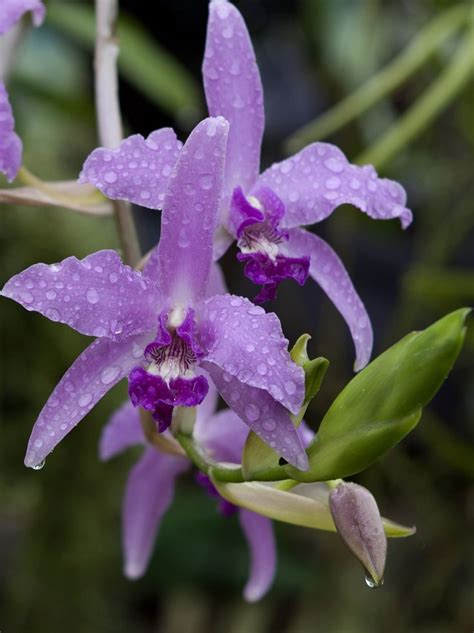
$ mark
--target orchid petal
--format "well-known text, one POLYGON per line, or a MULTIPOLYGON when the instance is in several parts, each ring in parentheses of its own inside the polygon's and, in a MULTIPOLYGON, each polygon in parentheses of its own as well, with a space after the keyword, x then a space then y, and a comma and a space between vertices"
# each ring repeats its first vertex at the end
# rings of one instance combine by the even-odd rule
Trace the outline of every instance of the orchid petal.
MULTIPOLYGON (((9 182, 14 180, 20 167, 22 158, 22 142, 14 130, 14 120, 6 89, 4 84, 0 79, 0 172, 4 174, 9 182)), ((2 10, 0 7, 0 21, 2 10)))
POLYGON ((261 143, 264 129, 264 116, 263 91, 260 76, 248 30, 240 13, 231 3, 224 0, 213 0, 209 8, 209 18, 203 69, 204 84, 209 113, 213 116, 223 115, 230 123, 228 155, 226 166, 226 193, 230 194, 235 186, 240 185, 246 190, 254 183, 259 172, 261 143))
POLYGON ((173 500, 176 477, 191 465, 187 459, 159 452, 152 448, 148 448, 142 457, 129 473, 123 504, 123 512, 122 516, 123 528, 124 573, 130 579, 140 578, 145 571, 152 553, 153 546, 159 527, 160 522, 173 500))
POLYGON ((159 294, 155 285, 140 273, 123 264, 115 250, 104 250, 92 254, 81 260, 71 256, 57 265, 36 264, 11 278, 4 287, 1 294, 19 303, 29 311, 36 311, 52 320, 64 323, 84 334, 115 339, 148 331, 155 327, 159 294))
POLYGON ((41 0, 2 0, 0 7, 0 35, 4 34, 12 28, 22 17, 24 13, 31 11, 34 25, 38 26, 43 22, 45 13, 45 8, 41 0))
POLYGON ((208 416, 200 415, 200 406, 198 413, 193 433, 194 437, 200 446, 204 448, 211 458, 217 461, 240 464, 242 452, 250 428, 238 417, 234 411, 227 409, 221 411, 213 415, 208 416))
POLYGON ((130 370, 142 356, 147 341, 145 336, 134 336, 119 342, 102 339, 96 340, 81 354, 67 371, 54 390, 40 413, 31 433, 25 459, 25 466, 36 468, 66 435, 74 428, 95 405, 114 385, 127 375, 130 370))
POLYGON ((301 470, 306 470, 308 466, 307 457, 300 437, 296 429, 293 425, 288 411, 264 390, 249 386, 220 368, 212 362, 201 361, 202 366, 209 374, 226 403, 258 436, 287 461, 301 470))
POLYGON ((244 509, 240 509, 239 514, 239 521, 243 532, 247 540, 250 553, 250 571, 249 578, 243 592, 245 600, 249 602, 255 602, 261 599, 268 591, 273 581, 276 570, 276 550, 275 539, 271 520, 256 513, 244 509))
POLYGON ((130 401, 126 401, 118 410, 116 410, 102 431, 99 446, 99 453, 101 461, 106 461, 122 452, 132 446, 143 444, 145 440, 140 421, 140 414, 130 401))
POLYGON ((310 256, 310 262, 309 274, 321 286, 343 317, 350 329, 356 350, 356 360, 354 366, 355 371, 362 369, 368 362, 371 356, 373 341, 373 334, 370 320, 364 305, 356 291, 343 264, 337 255, 327 243, 319 237, 302 229, 290 229, 288 242, 282 245, 282 250, 293 256, 310 256))
POLYGON ((222 269, 218 263, 213 263, 211 267, 209 279, 206 291, 206 297, 211 297, 217 295, 223 295, 228 293, 224 276, 222 269))
POLYGON ((222 190, 228 128, 228 124, 222 117, 205 119, 193 130, 181 152, 172 173, 163 208, 161 236, 157 252, 160 271, 160 286, 164 296, 168 297, 173 307, 186 307, 204 296, 208 282, 212 260, 213 238, 222 190))
MULTIPOLYGON (((196 417, 195 421, 194 434, 198 433, 201 438, 201 429, 206 428, 209 420, 213 417, 216 410, 219 396, 218 392, 212 381, 208 379, 209 390, 203 401, 196 409, 196 417), (199 431, 195 430, 199 428, 199 431)), ((210 378, 207 375, 206 378, 210 378)), ((196 437, 196 439, 200 440, 196 437)))
POLYGON ((152 209, 162 208, 170 175, 178 157, 182 145, 171 128, 162 128, 151 133, 146 140, 141 134, 132 135, 121 142, 116 149, 98 148, 93 151, 86 160, 79 177, 79 183, 89 183, 93 185, 109 198, 128 201, 152 209))
POLYGON ((209 348, 205 359, 221 367, 230 377, 237 377, 240 382, 269 392, 273 398, 293 413, 297 414, 302 404, 304 396, 304 373, 301 367, 292 362, 287 349, 288 340, 284 338, 279 320, 274 313, 265 313, 264 309, 253 304, 245 298, 229 295, 220 295, 206 300, 200 309, 201 331, 204 343, 209 348))
POLYGON ((259 177, 256 187, 263 185, 271 187, 285 204, 286 212, 281 225, 287 228, 316 223, 328 217, 339 205, 350 203, 374 219, 384 220, 399 218, 404 229, 412 222, 412 213, 406 206, 406 192, 400 184, 392 180, 378 178, 377 173, 371 165, 361 167, 350 164, 344 154, 335 146, 325 143, 313 143, 295 155, 279 163, 274 164, 259 177))

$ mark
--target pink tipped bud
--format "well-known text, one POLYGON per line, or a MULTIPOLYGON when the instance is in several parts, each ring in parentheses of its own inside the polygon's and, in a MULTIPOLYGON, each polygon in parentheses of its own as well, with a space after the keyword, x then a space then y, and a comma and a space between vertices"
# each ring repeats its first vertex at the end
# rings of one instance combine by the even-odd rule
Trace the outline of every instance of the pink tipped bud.
POLYGON ((342 539, 350 550, 362 564, 366 571, 366 582, 371 587, 377 587, 383 585, 383 576, 386 562, 387 542, 381 517, 376 501, 372 494, 362 486, 352 483, 342 483, 332 490, 329 497, 329 504, 332 516, 338 532, 342 539))

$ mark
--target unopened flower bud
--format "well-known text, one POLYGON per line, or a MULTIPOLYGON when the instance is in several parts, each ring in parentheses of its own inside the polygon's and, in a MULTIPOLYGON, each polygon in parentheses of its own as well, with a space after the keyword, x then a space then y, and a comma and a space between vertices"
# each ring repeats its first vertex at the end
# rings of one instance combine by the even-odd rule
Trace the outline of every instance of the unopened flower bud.
POLYGON ((331 491, 329 498, 329 504, 332 516, 338 532, 342 539, 350 550, 362 564, 366 571, 366 582, 371 587, 377 587, 382 585, 387 551, 387 541, 380 513, 375 498, 366 488, 354 483, 342 483, 331 491))

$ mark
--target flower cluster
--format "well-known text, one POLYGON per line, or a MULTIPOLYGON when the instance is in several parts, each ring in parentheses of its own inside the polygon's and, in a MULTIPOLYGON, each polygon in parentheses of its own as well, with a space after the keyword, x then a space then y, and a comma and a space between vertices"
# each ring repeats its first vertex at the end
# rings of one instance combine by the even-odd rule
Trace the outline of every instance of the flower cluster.
MULTIPOLYGON (((196 126, 183 145, 170 127, 126 138, 115 148, 96 148, 86 160, 78 180, 93 185, 110 200, 124 200, 161 212, 161 237, 139 271, 125 264, 114 250, 101 250, 80 260, 71 256, 54 265, 36 264, 9 279, 0 294, 94 339, 60 380, 34 423, 24 463, 35 469, 111 388, 124 378, 128 381, 129 399, 106 424, 99 447, 104 461, 134 444, 145 444, 144 453, 129 475, 123 505, 125 574, 134 579, 146 570, 160 520, 173 500, 176 477, 196 465, 198 482, 216 500, 223 515, 237 514, 251 552, 251 573, 243 595, 251 601, 261 598, 271 585, 277 563, 271 519, 338 532, 363 564, 373 585, 383 582, 387 536, 405 536, 413 531, 382 519, 372 495, 360 486, 343 482, 340 477, 357 473, 414 427, 420 411, 441 383, 438 375, 426 378, 421 397, 412 396, 415 380, 404 393, 402 382, 395 382, 391 398, 379 394, 384 370, 389 377, 410 358, 422 358, 418 348, 393 348, 374 370, 370 366, 338 397, 321 424, 317 436, 301 421, 309 402, 317 393, 328 362, 324 359, 309 360, 300 343, 290 352, 277 315, 259 305, 274 299, 280 282, 290 278, 302 286, 310 276, 322 287, 346 321, 356 346, 355 371, 363 369, 370 360, 373 337, 369 317, 342 263, 330 246, 307 227, 326 219, 339 205, 350 203, 375 220, 399 219, 405 229, 413 219, 400 184, 379 177, 372 166, 353 166, 336 146, 317 142, 260 173, 260 156, 264 125, 263 91, 255 56, 244 20, 228 0, 211 0, 203 72, 209 116, 196 126), (228 293, 218 261, 234 241, 246 276, 260 288, 254 301, 228 293), (359 414, 361 394, 368 398, 370 415, 359 414), (217 411, 218 394, 228 407, 217 411)), ((0 169, 12 181, 21 163, 21 141, 14 132, 12 113, 4 85, 0 82, 0 169)), ((0 34, 11 27, 29 9, 39 25, 45 10, 40 0, 5 1, 0 9, 0 34)), ((443 346, 443 363, 439 375, 445 377, 460 347, 454 334, 443 346)), ((417 342, 433 356, 438 349, 429 335, 417 342)), ((445 326, 461 337, 461 316, 457 316, 445 326)))

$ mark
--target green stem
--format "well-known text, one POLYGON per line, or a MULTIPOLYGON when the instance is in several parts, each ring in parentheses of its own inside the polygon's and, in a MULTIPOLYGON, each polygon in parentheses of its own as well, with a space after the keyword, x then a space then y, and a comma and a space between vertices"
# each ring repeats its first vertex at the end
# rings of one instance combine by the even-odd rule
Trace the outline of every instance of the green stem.
POLYGON ((50 198, 60 203, 70 204, 71 203, 79 203, 85 205, 94 205, 104 201, 104 196, 98 191, 82 195, 65 195, 58 190, 58 187, 53 184, 44 181, 32 173, 27 167, 23 165, 20 168, 17 175, 17 180, 26 186, 33 187, 47 195, 50 198))
POLYGON ((469 6, 461 4, 444 12, 429 23, 419 34, 393 61, 354 92, 327 112, 292 135, 288 140, 286 145, 290 153, 298 150, 309 143, 326 137, 355 118, 374 105, 408 78, 450 37, 460 28, 467 17, 469 6))
POLYGON ((355 162, 361 164, 371 164, 378 168, 382 167, 396 154, 422 132, 453 99, 464 86, 472 74, 474 66, 474 48, 472 32, 466 35, 464 42, 459 47, 452 61, 404 116, 391 126, 386 134, 377 142, 356 158, 355 162))

